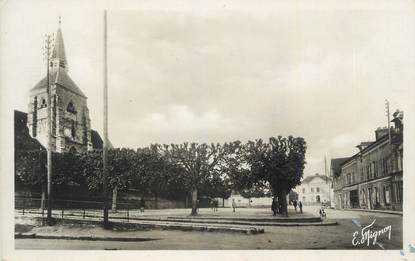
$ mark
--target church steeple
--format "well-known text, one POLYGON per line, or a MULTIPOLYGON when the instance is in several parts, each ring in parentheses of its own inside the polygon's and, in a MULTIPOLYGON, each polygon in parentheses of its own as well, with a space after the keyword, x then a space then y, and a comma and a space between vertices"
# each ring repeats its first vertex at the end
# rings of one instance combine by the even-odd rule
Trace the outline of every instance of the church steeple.
POLYGON ((54 72, 58 71, 60 67, 61 68, 64 69, 67 73, 68 69, 68 65, 66 56, 65 51, 63 38, 61 28, 61 17, 59 17, 59 26, 56 35, 54 45, 51 56, 51 71, 54 72))

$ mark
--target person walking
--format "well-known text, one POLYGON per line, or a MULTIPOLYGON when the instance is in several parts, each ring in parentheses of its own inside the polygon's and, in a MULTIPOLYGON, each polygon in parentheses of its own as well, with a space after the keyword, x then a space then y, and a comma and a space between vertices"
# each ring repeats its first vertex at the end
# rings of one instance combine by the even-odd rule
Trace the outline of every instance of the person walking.
POLYGON ((215 203, 213 199, 210 200, 210 205, 213 212, 215 212, 215 203))
POLYGON ((320 213, 320 217, 322 218, 326 218, 326 213, 323 207, 321 207, 319 213, 320 213))
POLYGON ((233 212, 235 212, 236 206, 236 204, 235 199, 232 199, 232 204, 233 212))
POLYGON ((301 215, 303 213, 302 208, 303 206, 301 201, 299 201, 299 205, 298 203, 300 211, 301 215))
POLYGON ((293 207, 294 205, 295 212, 297 212, 297 202, 295 199, 293 202, 293 207))

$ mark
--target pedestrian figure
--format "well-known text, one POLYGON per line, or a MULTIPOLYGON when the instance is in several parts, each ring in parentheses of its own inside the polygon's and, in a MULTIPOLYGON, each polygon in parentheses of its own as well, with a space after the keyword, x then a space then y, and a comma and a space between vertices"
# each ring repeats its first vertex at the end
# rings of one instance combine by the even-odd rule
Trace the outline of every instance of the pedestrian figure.
POLYGON ((210 205, 213 212, 215 212, 215 203, 213 199, 210 200, 210 205))
POLYGON ((218 210, 218 201, 216 198, 214 201, 214 211, 217 212, 218 210))
POLYGON ((297 212, 297 202, 295 199, 293 202, 294 209, 295 207, 295 212, 297 212))
POLYGON ((273 212, 273 216, 276 216, 277 212, 278 208, 277 210, 278 203, 276 197, 274 197, 272 201, 272 205, 271 208, 273 212))
POLYGON ((140 201, 140 211, 143 212, 144 212, 145 206, 145 201, 143 197, 142 197, 140 201))
POLYGON ((300 213, 302 214, 303 213, 302 208, 303 206, 301 201, 299 201, 299 205, 300 213))
POLYGON ((323 207, 321 207, 320 212, 320 217, 322 218, 326 218, 326 212, 325 212, 323 207))
POLYGON ((232 204, 233 212, 235 212, 236 206, 236 204, 235 199, 232 199, 232 204))

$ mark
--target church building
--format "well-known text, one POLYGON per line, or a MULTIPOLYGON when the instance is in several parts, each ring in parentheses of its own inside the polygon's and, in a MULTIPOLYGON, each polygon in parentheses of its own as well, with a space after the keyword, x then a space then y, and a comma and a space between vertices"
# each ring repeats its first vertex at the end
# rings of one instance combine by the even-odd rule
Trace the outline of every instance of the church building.
MULTIPOLYGON (((52 127, 52 151, 59 152, 79 152, 94 149, 91 138, 90 119, 86 96, 69 75, 69 69, 67 57, 66 58, 64 43, 59 20, 59 26, 55 38, 54 46, 51 54, 49 66, 49 80, 51 91, 51 104, 52 110, 51 115, 52 127)), ((28 107, 27 124, 31 137, 35 138, 45 147, 47 147, 47 85, 48 83, 46 75, 42 80, 35 85, 30 91, 30 101, 28 107)))

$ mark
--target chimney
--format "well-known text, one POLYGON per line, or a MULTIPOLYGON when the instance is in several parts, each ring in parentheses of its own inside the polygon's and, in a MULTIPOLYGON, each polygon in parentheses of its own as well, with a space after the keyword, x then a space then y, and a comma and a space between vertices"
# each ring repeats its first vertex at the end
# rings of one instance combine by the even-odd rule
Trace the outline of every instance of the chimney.
POLYGON ((374 142, 367 141, 366 142, 362 142, 358 145, 356 147, 360 150, 358 151, 362 151, 363 150, 371 144, 374 142))
POLYGON ((393 118, 392 122, 394 123, 395 127, 395 128, 398 132, 402 132, 403 130, 403 111, 398 110, 393 114, 393 118))
POLYGON ((388 129, 387 127, 381 128, 380 127, 375 130, 376 141, 385 136, 388 135, 388 129))

